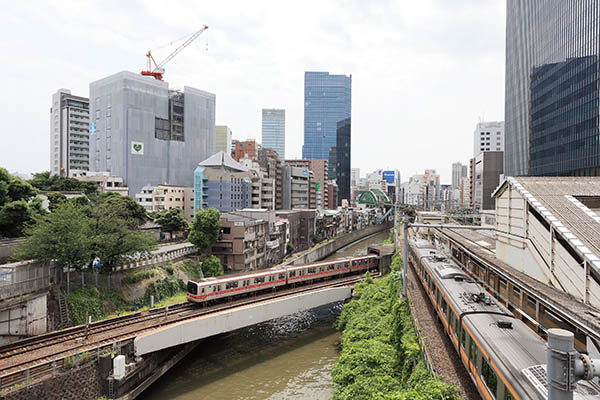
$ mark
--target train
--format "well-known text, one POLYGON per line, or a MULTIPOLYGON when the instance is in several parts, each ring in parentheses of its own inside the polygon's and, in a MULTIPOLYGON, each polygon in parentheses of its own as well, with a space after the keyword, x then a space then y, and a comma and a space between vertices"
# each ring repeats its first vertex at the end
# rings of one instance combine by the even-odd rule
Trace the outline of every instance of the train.
POLYGON ((204 303, 224 300, 265 291, 273 291, 294 285, 305 284, 320 280, 342 277, 346 275, 363 273, 378 268, 379 262, 377 255, 369 255, 360 257, 351 257, 305 265, 281 267, 245 273, 227 275, 216 278, 209 278, 187 281, 187 300, 194 303, 204 303))
MULTIPOLYGON (((440 252, 430 243, 424 240, 413 239, 409 241, 408 257, 415 272, 462 363, 468 372, 483 399, 492 400, 547 399, 546 365, 546 342, 523 322, 512 314, 506 307, 491 296, 453 261, 440 252)), ((600 385, 590 381, 580 381, 575 385, 574 400, 598 399, 600 395, 600 385)))

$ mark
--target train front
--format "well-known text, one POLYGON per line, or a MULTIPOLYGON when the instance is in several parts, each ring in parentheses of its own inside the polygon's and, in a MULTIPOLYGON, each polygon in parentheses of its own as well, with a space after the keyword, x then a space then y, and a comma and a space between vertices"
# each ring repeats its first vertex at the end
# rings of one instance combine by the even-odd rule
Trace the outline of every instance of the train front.
POLYGON ((187 300, 191 302, 197 303, 202 302, 200 296, 199 283, 191 280, 189 280, 187 284, 187 300))

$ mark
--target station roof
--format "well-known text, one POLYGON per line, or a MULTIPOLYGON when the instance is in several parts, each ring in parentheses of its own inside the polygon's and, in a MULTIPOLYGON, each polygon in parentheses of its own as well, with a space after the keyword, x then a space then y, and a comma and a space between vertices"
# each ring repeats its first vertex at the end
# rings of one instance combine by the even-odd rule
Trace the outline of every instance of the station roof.
POLYGON ((583 259, 591 263, 596 269, 600 270, 600 220, 600 177, 508 177, 491 195, 497 198, 510 185, 543 217, 545 221, 553 227, 583 259))

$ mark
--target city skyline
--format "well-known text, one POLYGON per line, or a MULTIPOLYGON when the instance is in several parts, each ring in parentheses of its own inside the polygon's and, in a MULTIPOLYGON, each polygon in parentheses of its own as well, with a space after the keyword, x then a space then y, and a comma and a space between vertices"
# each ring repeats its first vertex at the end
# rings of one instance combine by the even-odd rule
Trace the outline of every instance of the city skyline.
MULTIPOLYGON (((458 159, 467 161, 473 125, 480 117, 491 120, 503 120, 503 92, 505 4, 501 3, 485 4, 474 1, 451 5, 440 1, 406 5, 394 4, 333 3, 319 6, 265 3, 255 7, 239 2, 239 13, 231 15, 230 6, 202 4, 202 13, 189 12, 195 6, 177 2, 162 10, 146 5, 121 5, 108 8, 92 4, 58 7, 47 10, 35 3, 9 3, 0 19, 6 37, 17 38, 3 41, 4 52, 12 55, 5 66, 9 79, 6 90, 13 95, 3 97, 1 105, 6 115, 12 115, 5 129, 20 132, 15 138, 7 134, 0 153, 3 166, 13 171, 32 172, 47 170, 48 150, 47 129, 51 94, 64 87, 81 96, 89 96, 89 82, 125 70, 137 73, 144 68, 146 51, 168 43, 206 23, 210 27, 194 44, 166 66, 165 80, 173 87, 181 88, 184 84, 214 93, 218 96, 216 123, 230 126, 237 140, 253 137, 260 141, 260 109, 274 106, 286 110, 286 158, 300 158, 303 138, 303 72, 324 70, 353 75, 353 166, 365 171, 391 167, 400 169, 404 177, 433 166, 440 172, 445 182, 450 180, 450 164, 458 159), (416 153, 430 151, 436 165, 416 153), (26 101, 29 110, 26 115, 18 110, 26 101), (377 151, 364 151, 374 143, 379 144, 377 151), (410 142, 411 152, 399 152, 406 144, 410 142), (92 23, 80 15, 96 15, 92 23), (476 96, 484 89, 486 97, 476 96), (279 17, 265 19, 267 14, 279 17)), ((156 51, 157 59, 163 59, 173 47, 156 51)))

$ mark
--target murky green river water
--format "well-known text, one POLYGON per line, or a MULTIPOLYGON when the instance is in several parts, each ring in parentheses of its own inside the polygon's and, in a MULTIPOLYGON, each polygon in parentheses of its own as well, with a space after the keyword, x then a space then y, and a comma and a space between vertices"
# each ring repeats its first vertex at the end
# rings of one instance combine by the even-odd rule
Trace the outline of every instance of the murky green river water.
MULTIPOLYGON (((300 313, 211 338, 204 341, 182 361, 147 390, 141 398, 147 400, 162 400, 166 399, 183 400, 201 399, 220 400, 238 399, 249 400, 267 399, 272 400, 299 399, 324 400, 330 398, 333 388, 331 369, 338 356, 339 333, 333 329, 332 325, 342 306, 337 305, 300 313)), ((328 259, 365 254, 367 246, 381 242, 387 238, 389 232, 383 232, 342 250, 328 259)))

